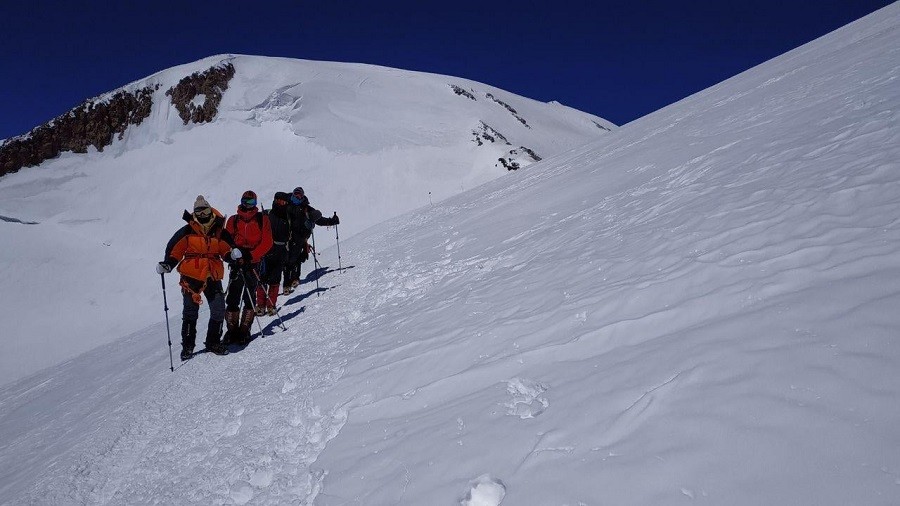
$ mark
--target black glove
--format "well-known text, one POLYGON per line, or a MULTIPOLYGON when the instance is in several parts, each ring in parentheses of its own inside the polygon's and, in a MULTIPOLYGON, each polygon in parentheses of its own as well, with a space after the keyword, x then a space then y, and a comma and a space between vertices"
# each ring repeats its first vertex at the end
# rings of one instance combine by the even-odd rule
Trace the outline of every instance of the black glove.
POLYGON ((333 222, 333 224, 336 225, 340 223, 340 221, 338 216, 335 211, 332 218, 333 222))
POLYGON ((156 273, 161 274, 170 273, 173 267, 166 262, 164 260, 163 262, 159 262, 156 268, 156 273))

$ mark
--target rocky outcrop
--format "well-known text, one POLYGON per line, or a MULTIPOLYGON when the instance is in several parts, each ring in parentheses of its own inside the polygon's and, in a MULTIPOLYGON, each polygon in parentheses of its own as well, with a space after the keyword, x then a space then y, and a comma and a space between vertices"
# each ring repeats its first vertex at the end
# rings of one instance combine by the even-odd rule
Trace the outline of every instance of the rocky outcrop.
POLYGON ((490 99, 504 107, 508 111, 521 123, 526 127, 530 129, 530 126, 524 118, 520 116, 516 110, 510 105, 494 96, 492 93, 486 93, 486 98, 490 99))
POLYGON ((495 143, 493 142, 501 141, 505 144, 509 145, 511 144, 503 134, 481 121, 479 129, 474 129, 472 132, 473 136, 473 140, 478 146, 482 146, 486 142, 495 143))
POLYGON ((16 223, 28 225, 32 225, 39 224, 38 222, 30 221, 25 221, 17 218, 0 215, 0 221, 12 223, 16 223))
MULTIPOLYGON (((36 166, 65 152, 86 153, 90 145, 100 151, 111 144, 116 134, 122 140, 125 131, 132 125, 138 125, 151 114, 153 103, 153 94, 159 87, 158 83, 132 92, 120 91, 103 100, 89 100, 68 112, 22 136, 6 140, 0 147, 0 175, 16 172, 22 168, 36 166)), ((184 78, 166 92, 185 124, 209 122, 216 118, 222 97, 235 73, 235 67, 230 63, 225 63, 184 78)))
POLYGON ((100 151, 112 143, 114 135, 118 134, 120 140, 130 125, 138 125, 151 114, 153 87, 149 86, 132 92, 119 91, 104 101, 86 101, 66 114, 58 117, 46 124, 33 129, 29 134, 7 140, 0 147, 0 175, 16 172, 22 168, 39 165, 43 161, 57 157, 62 151, 71 151, 77 153, 86 153, 90 145, 100 151))
POLYGON ((497 160, 509 171, 516 170, 520 169, 520 164, 512 159, 508 160, 502 157, 497 160))
MULTIPOLYGON (((532 149, 522 146, 520 146, 520 150, 525 153, 530 157, 531 157, 533 161, 537 162, 542 160, 542 157, 541 157, 535 153, 532 149)), ((517 154, 519 153, 514 153, 517 154)))
POLYGON ((203 72, 197 72, 180 80, 178 84, 167 90, 166 95, 171 97, 172 101, 185 125, 189 123, 201 123, 213 121, 217 115, 220 102, 235 73, 235 67, 230 63, 226 63, 211 68, 203 72))
MULTIPOLYGON (((523 166, 517 159, 523 153, 529 156, 532 162, 542 161, 542 157, 538 155, 531 149, 521 145, 520 148, 509 150, 509 158, 500 157, 498 160, 508 171, 517 170, 523 166)), ((525 163, 531 163, 530 161, 525 163)))
MULTIPOLYGON (((498 158, 498 162, 505 168, 510 171, 517 170, 525 165, 542 160, 542 158, 533 150, 524 146, 520 146, 519 148, 508 150, 508 157, 504 157, 498 158), (523 160, 521 164, 519 161, 523 154, 528 156, 530 160, 523 160)), ((481 120, 480 127, 472 131, 473 137, 473 141, 479 146, 484 146, 487 142, 494 143, 501 142, 507 145, 512 145, 506 137, 498 131, 481 120)))
POLYGON ((473 93, 459 86, 454 84, 450 84, 450 86, 456 95, 463 96, 468 98, 474 101, 478 101, 477 100, 473 93))

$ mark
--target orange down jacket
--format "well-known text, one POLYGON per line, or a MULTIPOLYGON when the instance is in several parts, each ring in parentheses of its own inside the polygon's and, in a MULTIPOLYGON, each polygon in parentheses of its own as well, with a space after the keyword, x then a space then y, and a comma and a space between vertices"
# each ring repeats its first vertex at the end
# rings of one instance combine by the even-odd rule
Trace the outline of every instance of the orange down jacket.
POLYGON ((225 219, 218 210, 213 209, 214 215, 212 224, 206 232, 190 213, 185 211, 183 217, 187 224, 176 232, 167 244, 165 256, 167 263, 172 266, 178 264, 178 272, 184 276, 204 282, 209 278, 218 281, 224 278, 224 268, 223 259, 229 255, 233 242, 231 235, 224 229, 225 219))

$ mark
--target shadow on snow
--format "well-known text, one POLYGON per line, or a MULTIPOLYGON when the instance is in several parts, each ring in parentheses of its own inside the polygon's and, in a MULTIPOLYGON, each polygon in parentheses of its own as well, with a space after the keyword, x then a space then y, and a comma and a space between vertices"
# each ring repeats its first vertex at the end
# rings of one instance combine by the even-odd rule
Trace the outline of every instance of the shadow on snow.
MULTIPOLYGON (((245 345, 230 344, 228 347, 229 354, 237 353, 243 350, 252 343, 258 339, 273 335, 280 329, 282 322, 287 328, 287 323, 306 311, 304 306, 301 307, 289 313, 281 314, 280 321, 277 315, 259 331, 251 334, 249 342, 245 345)), ((356 267, 351 265, 337 269, 331 269, 328 267, 322 266, 308 273, 305 278, 301 281, 301 285, 318 281, 324 275, 335 272, 342 272, 356 267)), ((314 294, 319 295, 337 286, 328 287, 319 287, 306 292, 286 300, 283 304, 280 309, 283 309, 289 305, 294 305, 301 302, 314 294)), ((210 353, 205 347, 194 352, 192 358, 202 354, 210 353)), ((182 362, 175 367, 176 371, 186 364, 186 362, 182 362)), ((259 329, 259 325, 255 328, 259 329)))

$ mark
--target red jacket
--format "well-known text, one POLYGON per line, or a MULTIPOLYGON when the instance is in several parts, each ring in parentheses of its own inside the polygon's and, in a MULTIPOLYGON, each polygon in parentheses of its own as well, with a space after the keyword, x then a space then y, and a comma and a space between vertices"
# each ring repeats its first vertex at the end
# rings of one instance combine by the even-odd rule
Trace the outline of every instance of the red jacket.
POLYGON ((229 217, 225 226, 226 231, 230 233, 236 247, 249 250, 251 255, 251 263, 258 263, 272 247, 273 241, 270 221, 268 217, 254 208, 250 210, 245 210, 238 207, 237 214, 229 217))

